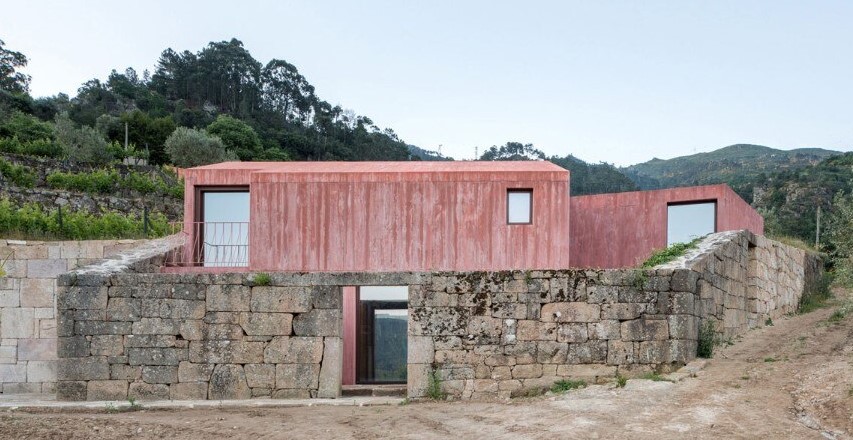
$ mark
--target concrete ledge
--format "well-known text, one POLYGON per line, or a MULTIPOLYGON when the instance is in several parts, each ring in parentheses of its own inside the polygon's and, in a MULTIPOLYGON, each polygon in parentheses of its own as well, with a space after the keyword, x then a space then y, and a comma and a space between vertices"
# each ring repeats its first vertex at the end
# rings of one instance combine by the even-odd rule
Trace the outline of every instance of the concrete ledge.
MULTIPOLYGON (((354 397, 350 398, 330 399, 317 398, 307 399, 257 399, 235 400, 164 400, 146 401, 138 404, 145 410, 158 409, 228 408, 261 408, 284 407, 337 406, 383 406, 396 405, 403 402, 404 398, 384 397, 354 397)), ((42 394, 20 394, 12 395, 0 394, 0 409, 11 410, 50 409, 73 410, 102 410, 111 409, 122 410, 130 407, 130 403, 126 400, 118 401, 102 401, 68 402, 57 401, 54 396, 42 394)))

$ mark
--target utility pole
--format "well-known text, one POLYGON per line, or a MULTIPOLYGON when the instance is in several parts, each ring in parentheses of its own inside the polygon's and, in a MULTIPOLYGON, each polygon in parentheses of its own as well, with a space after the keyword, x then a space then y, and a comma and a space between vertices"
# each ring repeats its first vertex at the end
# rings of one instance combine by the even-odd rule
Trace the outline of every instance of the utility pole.
POLYGON ((818 249, 820 248, 820 231, 821 211, 821 207, 819 206, 817 207, 816 220, 816 235, 815 248, 818 249))
POLYGON ((128 138, 128 124, 129 123, 125 122, 125 135, 124 148, 126 152, 128 149, 128 138))
POLYGON ((475 154, 474 159, 475 161, 479 159, 478 148, 478 146, 475 146, 475 154))

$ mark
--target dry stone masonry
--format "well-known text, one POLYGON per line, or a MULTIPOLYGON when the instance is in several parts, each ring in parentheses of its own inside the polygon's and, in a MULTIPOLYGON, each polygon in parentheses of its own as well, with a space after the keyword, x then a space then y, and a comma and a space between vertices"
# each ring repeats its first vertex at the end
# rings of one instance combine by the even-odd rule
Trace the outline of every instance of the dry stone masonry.
POLYGON ((0 278, 0 393, 53 393, 55 389, 57 356, 56 349, 55 285, 57 276, 70 270, 93 263, 133 247, 140 242, 131 240, 67 241, 38 241, 0 240, 0 262, 5 260, 4 269, 7 275, 0 278))
POLYGON ((58 283, 58 398, 64 400, 155 399, 242 399, 254 397, 337 397, 340 393, 342 358, 342 286, 375 285, 408 285, 409 291, 408 396, 422 397, 436 380, 447 394, 462 398, 491 398, 517 395, 548 387, 561 377, 597 381, 680 366, 695 357, 700 325, 710 321, 724 338, 735 335, 795 309, 803 293, 816 282, 822 267, 819 257, 743 231, 713 234, 677 261, 652 269, 410 273, 274 273, 268 285, 258 285, 250 273, 190 274, 156 273, 164 249, 170 248, 166 242, 61 276, 58 283))

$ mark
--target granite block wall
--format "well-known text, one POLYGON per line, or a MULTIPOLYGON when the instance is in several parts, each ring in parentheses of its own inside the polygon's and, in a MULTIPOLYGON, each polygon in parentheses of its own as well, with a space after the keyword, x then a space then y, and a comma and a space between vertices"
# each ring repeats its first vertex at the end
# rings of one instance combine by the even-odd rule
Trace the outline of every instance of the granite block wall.
POLYGON ((56 380, 56 345, 55 280, 58 275, 119 253, 136 245, 140 241, 130 240, 63 241, 29 241, 0 239, 0 262, 5 260, 4 269, 6 276, 0 278, 0 392, 8 394, 17 393, 53 393, 56 380))
POLYGON ((246 399, 260 396, 281 398, 338 397, 340 390, 342 345, 341 340, 341 291, 337 286, 288 286, 254 285, 252 276, 242 274, 194 275, 125 273, 111 276, 70 276, 60 280, 58 347, 59 361, 57 397, 61 400, 188 399, 246 399))
POLYGON ((628 376, 676 368, 695 358, 700 326, 710 321, 720 337, 729 338, 764 323, 766 318, 794 311, 810 280, 823 271, 819 256, 743 231, 712 234, 678 260, 652 269, 526 271, 497 272, 435 273, 425 285, 411 287, 408 381, 410 397, 424 396, 431 380, 439 380, 445 393, 462 398, 503 398, 548 388, 559 379, 611 380, 617 373, 628 376))
POLYGON ((337 397, 340 391, 342 361, 341 286, 409 285, 408 396, 424 397, 431 382, 437 379, 445 393, 460 398, 504 398, 546 388, 561 378, 609 381, 618 373, 626 376, 675 368, 695 358, 700 326, 710 321, 721 336, 731 337, 797 308, 800 298, 822 271, 820 257, 742 231, 713 234, 676 261, 650 269, 589 270, 581 269, 486 272, 386 273, 272 273, 268 285, 258 285, 252 273, 219 273, 173 274, 156 272, 168 242, 60 276, 58 284, 58 398, 65 400, 158 399, 238 399, 256 397, 337 397))

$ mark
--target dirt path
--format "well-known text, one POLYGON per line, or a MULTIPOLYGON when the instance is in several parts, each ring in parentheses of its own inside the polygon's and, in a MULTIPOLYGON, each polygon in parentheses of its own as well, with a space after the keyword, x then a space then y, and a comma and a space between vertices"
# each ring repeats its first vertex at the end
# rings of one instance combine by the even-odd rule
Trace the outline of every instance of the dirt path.
POLYGON ((144 411, 117 414, 97 413, 0 413, 0 439, 24 438, 298 438, 315 439, 338 438, 366 439, 377 438, 478 438, 501 439, 524 438, 637 438, 641 439, 696 438, 853 438, 853 312, 839 323, 828 323, 834 306, 805 315, 782 319, 773 326, 751 331, 732 346, 719 350, 699 376, 677 383, 630 380, 625 388, 594 386, 561 396, 519 400, 508 403, 477 402, 419 403, 390 407, 320 407, 216 410, 144 411))

